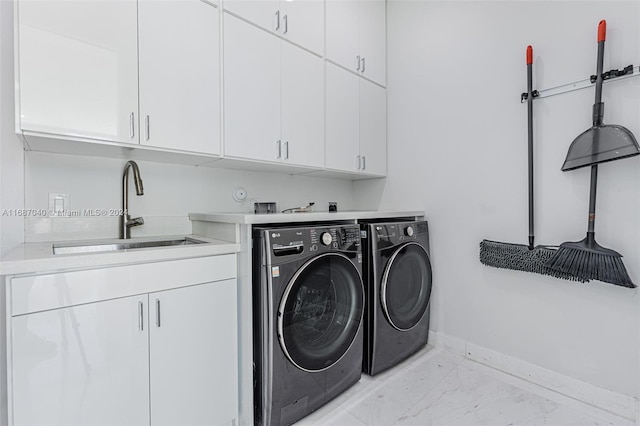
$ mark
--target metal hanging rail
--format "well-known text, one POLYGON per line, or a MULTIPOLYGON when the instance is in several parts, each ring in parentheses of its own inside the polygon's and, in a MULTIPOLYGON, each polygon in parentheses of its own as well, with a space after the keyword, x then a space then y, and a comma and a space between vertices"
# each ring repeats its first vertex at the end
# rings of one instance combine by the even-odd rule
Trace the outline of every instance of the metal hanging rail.
MULTIPOLYGON (((532 92, 534 98, 543 98, 557 95, 594 86, 595 82, 595 75, 587 79, 582 80, 538 91, 536 90, 532 92)), ((628 78, 640 76, 640 66, 632 67, 634 66, 630 65, 621 71, 615 70, 609 71, 603 74, 604 79, 603 83, 607 83, 613 81, 620 81, 628 78)), ((521 93, 521 103, 526 102, 528 95, 527 93, 521 93)))

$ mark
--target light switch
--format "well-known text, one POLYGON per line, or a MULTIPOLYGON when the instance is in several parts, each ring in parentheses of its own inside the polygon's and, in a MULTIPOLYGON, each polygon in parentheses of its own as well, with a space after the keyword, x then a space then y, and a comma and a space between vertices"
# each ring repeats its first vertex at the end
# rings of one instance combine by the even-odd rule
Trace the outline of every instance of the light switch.
POLYGON ((54 217, 60 216, 64 216, 64 212, 69 209, 69 194, 53 193, 49 193, 49 216, 54 217))

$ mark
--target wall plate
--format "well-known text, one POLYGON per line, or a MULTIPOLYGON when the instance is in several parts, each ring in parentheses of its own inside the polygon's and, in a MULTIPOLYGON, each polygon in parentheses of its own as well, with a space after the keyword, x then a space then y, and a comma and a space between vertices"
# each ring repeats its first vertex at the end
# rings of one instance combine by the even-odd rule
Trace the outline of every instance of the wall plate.
POLYGON ((240 187, 237 187, 233 189, 232 196, 234 200, 238 202, 242 202, 246 200, 247 196, 247 192, 244 188, 240 187))
POLYGON ((52 217, 65 216, 65 211, 69 211, 69 194, 59 193, 49 193, 49 200, 48 204, 49 216, 52 217))

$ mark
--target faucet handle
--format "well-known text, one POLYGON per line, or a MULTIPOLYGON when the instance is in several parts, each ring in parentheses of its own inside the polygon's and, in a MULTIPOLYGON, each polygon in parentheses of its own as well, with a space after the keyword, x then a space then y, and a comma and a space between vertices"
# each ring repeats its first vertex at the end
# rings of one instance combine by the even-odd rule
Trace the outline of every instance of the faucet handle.
POLYGON ((127 227, 131 227, 143 225, 144 224, 144 220, 143 217, 137 217, 139 218, 128 219, 126 223, 127 227))

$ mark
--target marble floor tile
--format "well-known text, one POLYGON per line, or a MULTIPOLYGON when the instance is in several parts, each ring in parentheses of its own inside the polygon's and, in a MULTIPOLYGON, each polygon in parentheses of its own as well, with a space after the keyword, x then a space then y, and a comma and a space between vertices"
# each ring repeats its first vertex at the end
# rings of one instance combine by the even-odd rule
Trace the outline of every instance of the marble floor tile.
POLYGON ((374 377, 364 375, 360 382, 322 408, 299 422, 299 425, 364 426, 427 426, 431 425, 452 426, 534 426, 539 425, 562 426, 634 426, 633 422, 559 394, 526 381, 440 349, 429 347, 392 369, 374 377))
POLYGON ((511 423, 510 426, 537 426, 541 425, 558 426, 633 426, 635 423, 629 420, 620 418, 616 416, 610 415, 608 420, 603 420, 586 415, 580 412, 575 409, 564 406, 558 406, 556 410, 521 421, 511 423))
POLYGON ((464 358, 435 350, 427 360, 414 360, 411 367, 397 372, 389 371, 387 376, 381 377, 384 384, 380 386, 368 397, 349 409, 350 413, 370 426, 380 426, 391 425, 400 419, 405 412, 425 396, 454 370, 464 358))
POLYGON ((560 406, 552 401, 527 392, 483 374, 467 366, 460 365, 398 420, 397 425, 419 425, 423 426, 434 425, 506 425, 529 419, 538 415, 550 413, 560 406))

